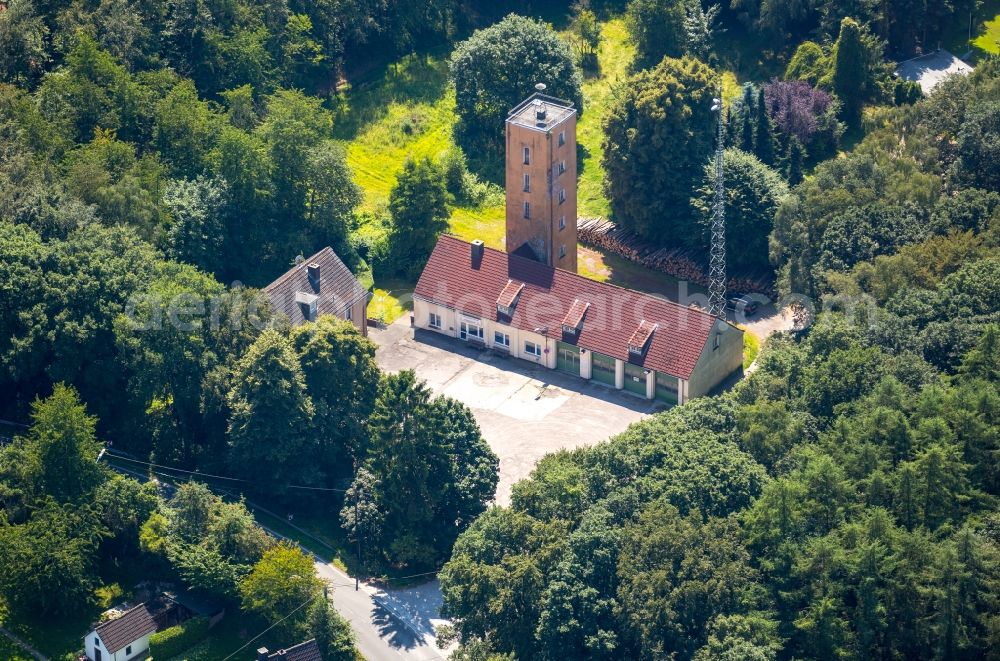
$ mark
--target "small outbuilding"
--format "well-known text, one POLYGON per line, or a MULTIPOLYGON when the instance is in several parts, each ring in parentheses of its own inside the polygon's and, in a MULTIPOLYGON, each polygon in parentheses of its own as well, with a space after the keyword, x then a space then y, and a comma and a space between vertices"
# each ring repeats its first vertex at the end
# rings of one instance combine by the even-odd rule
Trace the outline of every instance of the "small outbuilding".
POLYGON ((149 638, 158 628, 153 616, 145 604, 140 604, 115 617, 97 625, 85 638, 85 654, 90 661, 129 661, 136 658, 145 658, 149 648, 149 638))
POLYGON ((314 639, 309 640, 288 648, 282 649, 272 653, 265 647, 257 649, 257 661, 324 661, 318 645, 314 639))

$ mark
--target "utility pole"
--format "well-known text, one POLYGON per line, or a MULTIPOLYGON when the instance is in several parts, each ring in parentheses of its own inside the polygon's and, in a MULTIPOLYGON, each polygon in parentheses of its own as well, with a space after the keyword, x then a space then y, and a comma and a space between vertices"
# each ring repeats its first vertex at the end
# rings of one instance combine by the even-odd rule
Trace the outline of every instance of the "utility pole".
POLYGON ((724 120, 722 92, 720 87, 720 97, 713 99, 712 111, 718 113, 717 138, 715 157, 714 201, 712 211, 710 261, 709 276, 710 281, 709 292, 709 312, 715 316, 724 319, 726 300, 726 261, 724 195, 724 120))

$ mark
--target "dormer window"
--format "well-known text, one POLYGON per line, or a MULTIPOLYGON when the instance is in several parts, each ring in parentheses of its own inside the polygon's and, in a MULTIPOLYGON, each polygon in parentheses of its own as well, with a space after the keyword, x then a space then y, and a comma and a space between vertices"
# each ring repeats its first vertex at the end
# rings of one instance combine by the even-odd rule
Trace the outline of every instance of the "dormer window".
POLYGON ((318 315, 318 304, 319 298, 317 295, 306 292, 297 292, 295 300, 302 310, 303 317, 308 321, 315 321, 318 315))
POLYGON ((656 324, 642 320, 637 328, 628 341, 628 349, 630 356, 642 356, 648 346, 650 339, 657 327, 656 324))
POLYGON ((584 316, 590 304, 587 302, 576 299, 570 307, 562 322, 562 330, 565 335, 573 335, 579 332, 584 316))
POLYGON ((507 283, 497 299, 497 312, 508 317, 512 317, 521 293, 524 287, 524 284, 509 279, 507 283))

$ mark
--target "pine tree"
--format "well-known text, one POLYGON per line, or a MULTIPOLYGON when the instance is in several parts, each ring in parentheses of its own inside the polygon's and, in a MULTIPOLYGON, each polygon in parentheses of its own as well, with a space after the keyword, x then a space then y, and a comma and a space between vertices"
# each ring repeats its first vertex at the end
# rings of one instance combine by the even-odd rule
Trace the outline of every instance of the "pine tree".
POLYGON ((741 128, 740 149, 748 153, 754 153, 754 143, 753 124, 751 116, 753 112, 753 90, 752 85, 748 84, 743 87, 743 96, 741 106, 741 128))
POLYGON ((785 169, 786 178, 790 186, 796 185, 802 181, 804 177, 803 172, 803 167, 804 151, 801 143, 795 136, 791 136, 788 146, 785 169))
POLYGON ((865 52, 860 25, 853 18, 845 17, 841 23, 840 34, 833 50, 833 87, 842 104, 843 119, 854 126, 860 121, 861 109, 865 94, 867 71, 865 52))
POLYGON ((759 89, 755 113, 755 122, 756 126, 755 133, 754 152, 763 163, 770 166, 775 165, 776 152, 773 128, 766 105, 763 86, 759 89))

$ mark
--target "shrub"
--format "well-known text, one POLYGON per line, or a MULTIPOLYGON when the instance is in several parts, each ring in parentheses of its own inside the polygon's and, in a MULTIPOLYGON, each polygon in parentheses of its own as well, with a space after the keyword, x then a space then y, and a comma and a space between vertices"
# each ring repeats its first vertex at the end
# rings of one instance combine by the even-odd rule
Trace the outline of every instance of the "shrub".
POLYGON ((153 634, 150 638, 150 656, 159 661, 171 658, 180 654, 205 638, 209 630, 209 620, 204 617, 195 617, 178 625, 153 634))

